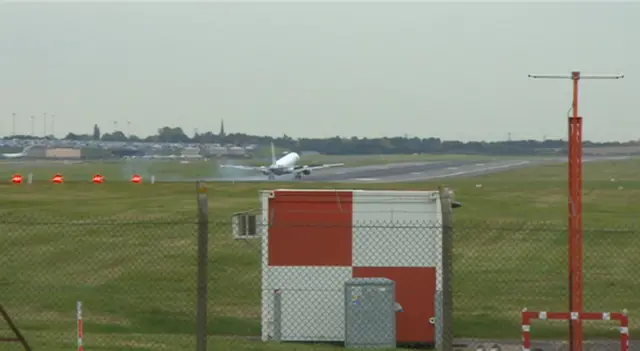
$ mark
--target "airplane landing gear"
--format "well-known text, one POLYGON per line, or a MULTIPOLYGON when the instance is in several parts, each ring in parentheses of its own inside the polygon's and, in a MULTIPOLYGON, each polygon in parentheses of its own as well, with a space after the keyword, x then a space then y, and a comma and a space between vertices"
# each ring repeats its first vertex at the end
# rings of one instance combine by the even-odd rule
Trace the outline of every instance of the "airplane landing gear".
POLYGON ((275 180, 275 175, 271 174, 268 175, 268 180, 275 180))
POLYGON ((301 173, 297 173, 296 175, 295 173, 294 179, 297 180, 302 180, 302 175, 301 173))

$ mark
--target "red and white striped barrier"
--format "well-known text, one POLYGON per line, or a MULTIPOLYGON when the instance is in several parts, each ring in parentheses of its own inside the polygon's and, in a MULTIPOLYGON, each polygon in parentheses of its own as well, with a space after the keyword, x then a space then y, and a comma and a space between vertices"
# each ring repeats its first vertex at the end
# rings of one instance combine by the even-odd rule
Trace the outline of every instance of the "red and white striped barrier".
POLYGON ((629 351, 629 336, 627 311, 619 312, 548 312, 544 311, 538 312, 529 311, 525 308, 522 312, 522 330, 523 344, 522 351, 530 351, 531 347, 531 327, 530 329, 531 320, 537 319, 542 320, 598 320, 609 321, 611 320, 620 322, 620 333, 621 351, 629 351))

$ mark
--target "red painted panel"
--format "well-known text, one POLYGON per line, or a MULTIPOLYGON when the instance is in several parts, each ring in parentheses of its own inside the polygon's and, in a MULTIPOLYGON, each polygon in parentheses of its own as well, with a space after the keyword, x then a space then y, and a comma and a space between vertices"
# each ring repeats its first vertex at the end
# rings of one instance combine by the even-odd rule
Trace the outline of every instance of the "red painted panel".
POLYGON ((273 266, 351 266, 352 262, 352 193, 348 191, 276 191, 274 198, 269 199, 268 265, 273 266))
POLYGON ((431 343, 435 342, 434 325, 429 323, 429 318, 434 317, 434 298, 436 286, 436 271, 434 267, 353 267, 353 278, 387 278, 396 282, 396 300, 403 308, 403 312, 396 313, 396 327, 397 343, 431 343))

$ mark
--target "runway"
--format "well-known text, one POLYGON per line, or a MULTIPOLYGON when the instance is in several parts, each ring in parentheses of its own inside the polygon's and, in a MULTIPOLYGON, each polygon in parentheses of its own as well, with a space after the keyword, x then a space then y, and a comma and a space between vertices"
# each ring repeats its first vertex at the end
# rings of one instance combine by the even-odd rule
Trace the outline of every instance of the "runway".
POLYGON ((489 173, 512 168, 521 167, 529 163, 529 161, 474 162, 472 161, 443 161, 439 162, 416 164, 394 164, 352 168, 348 168, 343 170, 327 170, 313 174, 305 178, 306 181, 351 182, 381 183, 407 182, 434 179, 476 175, 489 173))
MULTIPOLYGON (((445 160, 387 164, 352 167, 340 167, 318 170, 300 180, 294 180, 292 175, 277 176, 274 182, 331 182, 354 183, 391 183, 425 181, 449 178, 470 177, 544 164, 559 163, 567 163, 566 158, 562 157, 515 159, 507 160, 445 160)), ((139 168, 147 172, 147 177, 154 176, 156 182, 192 182, 198 180, 232 182, 264 182, 268 181, 266 176, 241 170, 226 168, 217 168, 213 163, 210 173, 213 177, 194 178, 176 174, 182 165, 176 162, 173 170, 165 173, 160 169, 155 172, 147 169, 149 165, 139 168)), ((77 163, 92 164, 89 162, 12 160, 0 163, 0 165, 7 165, 24 164, 36 171, 43 169, 50 173, 54 170, 45 170, 56 165, 65 165, 72 166, 77 163)), ((121 180, 128 180, 128 176, 122 176, 122 167, 128 167, 124 173, 130 174, 132 170, 138 169, 135 164, 107 163, 111 169, 111 179, 125 177, 121 180)), ((585 157, 584 162, 627 159, 630 157, 585 157)), ((68 174, 72 179, 80 170, 73 171, 67 170, 68 174)), ((105 164, 101 164, 102 170, 106 172, 105 164)))
MULTIPOLYGON (((462 177, 469 177, 544 164, 567 162, 565 158, 555 157, 555 158, 511 160, 477 161, 440 161, 413 163, 403 163, 355 167, 333 168, 316 171, 298 181, 303 182, 337 182, 382 183, 411 182, 425 180, 462 177)), ((230 181, 245 182, 266 181, 265 176, 235 176, 231 174, 224 177, 206 179, 210 181, 230 181)), ((585 157, 584 162, 627 159, 629 157, 585 157)), ((293 176, 276 177, 275 182, 293 181, 293 176)))

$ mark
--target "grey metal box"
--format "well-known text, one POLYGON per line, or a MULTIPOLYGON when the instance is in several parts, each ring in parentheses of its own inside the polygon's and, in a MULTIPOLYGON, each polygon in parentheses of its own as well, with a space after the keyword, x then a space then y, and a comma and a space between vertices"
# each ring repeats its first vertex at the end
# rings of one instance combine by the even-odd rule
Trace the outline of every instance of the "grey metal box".
POLYGON ((385 278, 354 278, 345 282, 345 347, 352 348, 396 348, 395 296, 395 282, 385 278))

